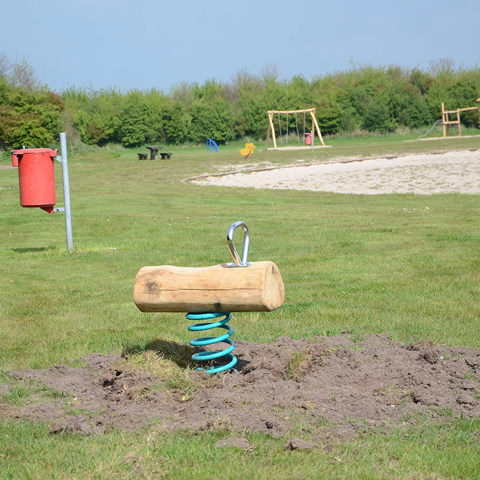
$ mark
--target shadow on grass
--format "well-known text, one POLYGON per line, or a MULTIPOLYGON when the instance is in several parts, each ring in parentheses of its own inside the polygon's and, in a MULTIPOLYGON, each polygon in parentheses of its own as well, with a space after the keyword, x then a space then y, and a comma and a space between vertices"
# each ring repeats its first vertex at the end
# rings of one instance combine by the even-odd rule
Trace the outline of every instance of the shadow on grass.
POLYGON ((157 339, 143 345, 128 345, 123 348, 122 356, 126 356, 136 354, 142 354, 149 351, 154 353, 168 360, 172 361, 182 368, 195 368, 197 362, 191 361, 191 356, 199 350, 195 349, 188 345, 177 343, 173 341, 169 341, 162 339, 157 339))
MULTIPOLYGON (((173 341, 169 341, 162 339, 156 339, 144 345, 128 345, 123 348, 122 356, 126 356, 136 354, 142 354, 148 351, 155 353, 155 354, 173 362, 183 369, 189 368, 196 369, 200 367, 207 368, 213 365, 226 364, 220 357, 215 363, 209 362, 199 362, 192 360, 191 356, 195 353, 203 352, 209 350, 224 350, 224 344, 219 344, 213 345, 211 349, 207 349, 202 347, 193 347, 189 345, 177 343, 173 341)), ((235 369, 240 371, 250 362, 244 360, 238 359, 235 369)))
POLYGON ((11 250, 16 253, 35 253, 53 250, 56 248, 54 246, 51 246, 47 247, 32 247, 16 248, 12 248, 11 250))

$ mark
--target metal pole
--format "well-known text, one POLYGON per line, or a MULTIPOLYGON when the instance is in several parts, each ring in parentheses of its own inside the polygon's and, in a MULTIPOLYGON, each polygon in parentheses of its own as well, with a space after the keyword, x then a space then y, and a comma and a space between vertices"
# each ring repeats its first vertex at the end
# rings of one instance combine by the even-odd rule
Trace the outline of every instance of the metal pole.
POLYGON ((66 143, 66 135, 63 131, 60 135, 61 157, 63 180, 64 201, 65 215, 66 231, 67 249, 69 252, 73 251, 73 241, 72 226, 71 217, 70 194, 69 180, 68 165, 67 148, 66 143))

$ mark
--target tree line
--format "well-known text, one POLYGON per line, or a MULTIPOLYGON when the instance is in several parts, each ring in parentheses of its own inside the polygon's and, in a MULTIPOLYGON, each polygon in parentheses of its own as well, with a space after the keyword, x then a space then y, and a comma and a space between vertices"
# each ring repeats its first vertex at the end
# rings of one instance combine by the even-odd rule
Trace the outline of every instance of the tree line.
MULTIPOLYGON (((317 107, 316 116, 323 134, 349 134, 359 130, 384 133, 393 132, 402 126, 414 129, 428 126, 440 118, 441 102, 449 109, 480 105, 475 101, 480 95, 480 68, 455 68, 451 61, 441 60, 431 64, 429 69, 408 69, 397 66, 360 66, 341 72, 316 76, 309 80, 299 74, 283 81, 272 71, 257 76, 246 72, 237 73, 228 83, 209 80, 203 83, 183 83, 172 87, 168 93, 156 89, 123 91, 113 88, 96 91, 73 87, 61 92, 54 92, 36 80, 34 71, 27 61, 12 63, 4 56, 0 56, 0 148, 41 147, 55 142, 60 131, 68 131, 88 145, 120 144, 128 148, 151 143, 181 144, 186 142, 203 143, 209 137, 220 143, 236 139, 263 140, 267 130, 267 110, 287 110, 317 107)), ((478 111, 462 113, 462 123, 466 126, 479 127, 478 111)), ((290 132, 303 131, 303 117, 290 115, 288 127, 290 132)), ((287 129, 287 118, 283 116, 278 120, 284 133, 287 129)))

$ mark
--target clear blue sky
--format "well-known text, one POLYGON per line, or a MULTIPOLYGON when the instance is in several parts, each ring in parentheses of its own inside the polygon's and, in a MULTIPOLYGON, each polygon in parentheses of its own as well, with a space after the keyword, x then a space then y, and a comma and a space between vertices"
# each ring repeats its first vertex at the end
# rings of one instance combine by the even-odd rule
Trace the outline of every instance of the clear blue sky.
POLYGON ((0 51, 13 60, 27 58, 35 69, 39 80, 57 91, 73 86, 97 89, 115 86, 121 90, 159 88, 167 93, 172 85, 182 82, 203 82, 208 79, 228 82, 235 73, 246 70, 257 75, 267 66, 275 66, 281 79, 301 74, 309 80, 313 76, 349 69, 353 65, 386 65, 393 64, 428 69, 430 62, 447 57, 461 67, 480 67, 480 0, 405 0, 392 2, 387 0, 339 0, 333 1, 305 0, 245 0, 239 1, 204 0, 3 0, 1 8, 0 51))

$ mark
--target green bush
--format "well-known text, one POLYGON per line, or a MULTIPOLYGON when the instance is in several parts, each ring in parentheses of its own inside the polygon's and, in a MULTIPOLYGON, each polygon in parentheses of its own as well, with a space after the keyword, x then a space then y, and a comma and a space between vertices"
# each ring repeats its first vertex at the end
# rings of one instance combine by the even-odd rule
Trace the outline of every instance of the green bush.
POLYGON ((184 106, 181 102, 172 100, 167 100, 162 113, 163 131, 163 138, 169 143, 180 144, 188 139, 188 134, 190 127, 191 119, 184 106))
POLYGON ((126 147, 132 147, 139 146, 150 140, 151 136, 151 129, 149 119, 152 115, 152 109, 145 101, 141 94, 137 92, 133 92, 128 95, 124 101, 120 113, 119 118, 120 126, 119 131, 121 144, 126 147))
POLYGON ((87 93, 85 90, 70 89, 62 94, 74 125, 82 141, 87 144, 94 144, 101 145, 110 142, 120 143, 120 120, 119 116, 124 98, 119 92, 113 89, 87 93))
POLYGON ((396 85, 391 88, 387 95, 388 104, 390 112, 390 118, 396 119, 399 125, 408 126, 412 128, 417 128, 432 123, 433 119, 429 106, 421 96, 414 86, 407 84, 402 85, 396 85))
POLYGON ((366 108, 363 118, 363 128, 368 131, 384 133, 394 131, 397 125, 394 119, 390 117, 389 110, 386 104, 371 102, 366 108))
POLYGON ((231 105, 221 98, 215 98, 213 101, 209 102, 202 98, 193 102, 191 106, 191 125, 189 133, 189 137, 192 141, 200 143, 205 141, 209 137, 218 142, 224 142, 233 139, 233 119, 231 105))
MULTIPOLYGON (((10 73, 0 73, 0 146, 4 148, 17 145, 42 146, 51 142, 62 128, 73 130, 84 143, 100 145, 111 142, 128 147, 139 146, 147 142, 177 144, 187 141, 203 143, 208 136, 221 143, 236 138, 264 139, 268 125, 267 110, 289 110, 316 107, 317 119, 323 134, 348 133, 360 129, 375 132, 391 132, 399 126, 418 128, 429 125, 440 118, 441 102, 450 110, 478 105, 475 101, 480 95, 480 68, 455 71, 451 61, 441 60, 431 66, 429 72, 417 68, 410 71, 397 66, 381 67, 359 67, 343 72, 314 77, 310 81, 299 75, 280 81, 273 69, 261 76, 240 72, 227 84, 209 80, 203 83, 183 83, 172 88, 168 95, 157 90, 121 92, 114 89, 94 91, 72 88, 64 91, 61 97, 39 86, 27 61, 20 64, 14 70, 22 73, 20 80, 10 73)), ((288 132, 304 131, 303 115, 288 117, 288 132)), ((461 113, 462 124, 471 127, 479 126, 478 111, 461 113)), ((279 119, 283 134, 287 129, 287 119, 284 115, 279 119)), ((275 128, 279 129, 278 120, 275 116, 275 128)), ((312 128, 307 121, 306 130, 312 128)))
POLYGON ((21 148, 24 144, 27 148, 42 147, 48 147, 57 140, 62 127, 61 114, 65 107, 62 98, 55 93, 44 90, 29 90, 19 87, 13 87, 4 79, 0 79, 0 147, 5 148, 21 148))

